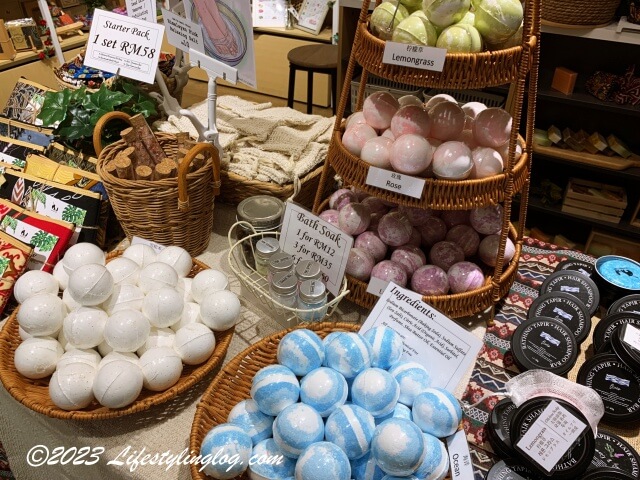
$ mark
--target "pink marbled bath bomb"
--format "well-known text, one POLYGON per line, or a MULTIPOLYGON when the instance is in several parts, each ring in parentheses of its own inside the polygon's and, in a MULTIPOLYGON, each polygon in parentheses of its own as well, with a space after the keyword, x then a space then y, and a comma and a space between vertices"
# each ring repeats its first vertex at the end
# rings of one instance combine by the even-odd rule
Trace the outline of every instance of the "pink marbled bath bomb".
POLYGON ((447 232, 447 228, 445 223, 440 217, 432 217, 424 224, 418 227, 422 238, 422 244, 426 249, 430 248, 436 243, 445 239, 447 232))
POLYGON ((479 113, 489 108, 484 104, 480 102, 467 102, 461 107, 465 114, 471 118, 475 119, 479 113))
POLYGON ((382 241, 377 233, 372 231, 366 231, 357 236, 354 242, 354 248, 366 251, 370 254, 376 263, 382 261, 386 256, 388 248, 386 244, 382 241))
MULTIPOLYGON (((495 268, 500 239, 500 235, 496 234, 494 235, 490 235, 486 237, 480 242, 479 249, 479 257, 484 263, 495 268)), ((515 254, 515 246, 511 240, 512 239, 507 238, 506 242, 503 265, 507 265, 511 260, 515 254)))
POLYGON ((466 258, 474 256, 477 252, 480 241, 480 235, 469 225, 464 225, 455 225, 448 231, 445 239, 455 243, 462 249, 466 258))
POLYGON ((456 140, 463 143, 473 152, 474 149, 478 147, 478 145, 471 129, 467 129, 465 128, 460 135, 456 140))
POLYGON ((462 293, 478 289, 484 285, 485 281, 485 276, 481 269, 475 263, 464 261, 455 264, 451 266, 447 273, 450 288, 452 293, 462 293))
POLYGON ((411 286, 412 290, 426 296, 435 296, 448 294, 449 286, 447 273, 441 268, 435 265, 425 265, 416 270, 413 275, 411 281, 411 286))
POLYGON ((392 132, 396 138, 406 134, 416 134, 428 138, 430 130, 430 120, 429 115, 423 107, 414 105, 408 105, 400 108, 392 118, 390 127, 392 132))
POLYGON ((340 209, 338 221, 339 221, 339 227, 341 230, 349 235, 357 235, 366 231, 370 223, 371 214, 367 207, 359 203, 348 203, 340 209))
POLYGON ((434 152, 432 165, 434 174, 437 178, 451 180, 463 180, 469 176, 473 166, 472 153, 468 146, 461 142, 457 141, 448 141, 441 144, 434 152))
POLYGON ((400 264, 406 269, 409 279, 418 268, 426 264, 426 257, 420 248, 408 245, 403 245, 395 249, 391 255, 391 260, 400 264))
POLYGON ((390 260, 383 260, 374 266, 371 272, 371 278, 375 277, 387 282, 393 282, 402 287, 406 287, 408 278, 405 267, 398 263, 390 260))
POLYGON ((362 112, 360 111, 352 114, 348 117, 345 124, 345 128, 347 129, 351 126, 353 126, 357 124, 366 124, 366 120, 362 112))
POLYGON ((391 139, 393 141, 395 141, 396 137, 393 133, 391 129, 387 129, 380 135, 383 137, 391 139))
POLYGON ((454 264, 465 260, 464 250, 454 242, 444 240, 433 245, 429 253, 429 259, 431 264, 441 267, 443 270, 447 271, 454 264))
POLYGON ((512 116, 505 110, 498 107, 492 107, 478 113, 473 123, 473 130, 476 140, 479 145, 494 148, 498 148, 508 141, 511 134, 512 124, 512 116))
POLYGON ((406 244, 411 238, 413 228, 407 217, 406 217, 398 212, 391 212, 383 216, 380 220, 378 226, 378 233, 382 241, 391 246, 400 246, 406 244))
POLYGON ((379 213, 372 213, 371 215, 370 224, 367 230, 368 231, 373 231, 373 232, 377 233, 378 227, 380 220, 385 214, 379 213))
POLYGON ((363 205, 367 206, 372 214, 377 213, 384 214, 388 212, 389 208, 382 200, 373 196, 369 196, 360 201, 363 205))
POLYGON ((421 98, 418 97, 414 95, 406 95, 399 98, 398 99, 399 105, 402 107, 409 105, 413 105, 418 106, 424 109, 424 104, 421 98))
POLYGON ((362 111, 368 125, 379 130, 384 130, 390 127, 392 118, 399 108, 399 103, 389 92, 375 92, 364 100, 362 111))
POLYGON ((441 93, 442 94, 437 94, 431 97, 424 105, 425 109, 429 111, 430 109, 439 104, 445 102, 457 103, 456 99, 452 96, 447 94, 441 93))
POLYGON ((469 218, 471 226, 480 234, 487 235, 497 234, 502 230, 503 210, 501 204, 498 204, 472 209, 469 218))
POLYGON ((329 208, 334 209, 339 211, 343 206, 349 203, 353 203, 357 202, 357 196, 353 191, 349 189, 344 188, 336 191, 329 197, 329 208))
POLYGON ((339 214, 338 210, 332 209, 328 209, 319 214, 319 218, 320 218, 334 226, 338 228, 339 228, 339 214))
POLYGON ((363 281, 368 281, 371 275, 372 269, 374 268, 375 262, 371 254, 364 250, 359 248, 352 248, 349 253, 345 273, 363 281))
POLYGON ((391 166, 398 172, 410 175, 416 175, 421 173, 427 169, 432 161, 435 149, 425 137, 415 134, 407 134, 399 137, 394 141, 391 148, 390 157, 391 166))
POLYGON ((354 193, 356 195, 357 201, 358 203, 362 203, 362 202, 365 198, 370 197, 368 193, 362 190, 358 189, 354 187, 351 187, 351 189, 354 193))
POLYGON ((447 211, 443 211, 440 217, 444 221, 447 228, 451 228, 457 225, 470 225, 470 210, 449 210, 447 211))
POLYGON ((366 124, 355 124, 346 130, 342 138, 342 142, 347 151, 356 156, 360 156, 361 151, 365 143, 370 139, 375 138, 378 136, 374 128, 366 124))
POLYGON ((454 140, 459 137, 464 128, 465 122, 465 113, 457 103, 445 101, 437 104, 429 110, 429 117, 431 121, 431 127, 429 136, 444 141, 454 140))
POLYGON ((398 208, 400 213, 401 213, 407 217, 413 226, 418 226, 422 225, 428 221, 432 217, 437 216, 433 209, 425 208, 408 207, 401 205, 398 208))
POLYGON ((362 148, 360 155, 362 160, 376 167, 386 169, 390 169, 391 165, 390 158, 391 153, 391 148, 394 142, 390 139, 385 137, 377 137, 367 140, 362 148))
POLYGON ((489 147, 477 147, 472 150, 472 154, 473 166, 469 177, 473 179, 478 179, 490 177, 500 173, 503 171, 503 159, 499 152, 489 147))
MULTIPOLYGON (((504 144, 496 149, 501 156, 503 160, 503 164, 508 161, 508 155, 509 141, 504 144)), ((516 145, 514 157, 514 161, 517 162, 520 158, 523 152, 522 145, 517 141, 516 145)))

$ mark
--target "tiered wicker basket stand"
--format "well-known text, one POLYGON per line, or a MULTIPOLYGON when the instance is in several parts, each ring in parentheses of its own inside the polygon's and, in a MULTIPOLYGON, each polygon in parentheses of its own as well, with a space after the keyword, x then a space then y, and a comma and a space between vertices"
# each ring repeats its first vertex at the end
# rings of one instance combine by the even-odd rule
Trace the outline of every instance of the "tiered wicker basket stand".
MULTIPOLYGON (((386 64, 382 60, 385 42, 373 36, 368 30, 369 0, 364 0, 346 73, 345 86, 350 85, 357 65, 362 66, 362 72, 356 110, 362 109, 368 74, 419 87, 458 89, 474 89, 509 84, 511 88, 506 107, 513 117, 513 128, 509 144, 509 158, 502 173, 485 179, 454 181, 427 178, 421 199, 417 199, 365 184, 369 165, 346 150, 341 141, 343 130, 343 119, 350 89, 343 88, 337 111, 337 116, 331 143, 314 204, 314 211, 318 213, 324 209, 334 174, 339 175, 344 183, 370 194, 400 205, 441 210, 464 210, 499 203, 503 205, 503 225, 496 266, 482 288, 470 292, 440 296, 428 296, 423 299, 450 317, 457 318, 481 312, 493 306, 507 293, 515 278, 522 242, 528 198, 539 58, 540 18, 540 0, 526 0, 522 45, 508 49, 471 54, 447 54, 442 72, 437 72, 386 64), (521 157, 516 160, 514 154, 527 89, 527 110, 524 148, 521 157), (502 266, 508 235, 516 246, 515 256, 507 265, 502 266), (510 223, 514 195, 521 195, 517 228, 510 223)), ((366 292, 367 284, 348 276, 350 294, 349 299, 366 308, 372 307, 378 297, 366 292)))

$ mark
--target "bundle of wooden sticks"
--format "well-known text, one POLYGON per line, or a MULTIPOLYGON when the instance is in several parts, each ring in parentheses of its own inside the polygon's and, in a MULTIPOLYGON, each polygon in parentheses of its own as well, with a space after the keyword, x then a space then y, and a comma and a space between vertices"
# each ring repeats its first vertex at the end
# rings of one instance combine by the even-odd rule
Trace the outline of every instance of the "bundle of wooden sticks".
MULTIPOLYGON (((106 166, 107 172, 120 179, 139 180, 159 180, 176 177, 180 163, 191 148, 195 145, 195 141, 191 140, 188 133, 184 132, 176 134, 178 146, 176 153, 172 158, 168 157, 143 116, 140 114, 130 117, 131 126, 121 132, 122 139, 127 143, 128 147, 117 154, 116 158, 108 162, 106 166)), ((190 172, 200 169, 207 160, 203 154, 199 154, 190 165, 190 172)))

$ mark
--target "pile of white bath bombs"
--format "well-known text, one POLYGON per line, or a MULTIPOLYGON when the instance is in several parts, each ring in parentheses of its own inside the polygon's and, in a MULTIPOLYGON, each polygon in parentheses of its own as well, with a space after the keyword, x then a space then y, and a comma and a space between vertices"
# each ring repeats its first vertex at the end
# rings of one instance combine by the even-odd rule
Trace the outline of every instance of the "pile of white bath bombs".
MULTIPOLYGON (((439 211, 393 205, 376 197, 362 195, 350 189, 340 189, 332 194, 329 200, 329 209, 322 212, 320 217, 355 238, 347 263, 346 273, 364 282, 375 278, 409 288, 418 293, 429 296, 462 293, 482 288, 486 281, 485 271, 478 265, 495 268, 502 229, 503 212, 500 204, 462 211, 439 211)), ((504 258, 505 266, 515 255, 515 244, 507 237, 504 258)))
MULTIPOLYGON (((419 97, 408 95, 397 99, 388 92, 376 92, 365 99, 362 111, 352 114, 347 120, 342 142, 347 151, 373 166, 409 175, 447 180, 481 179, 501 173, 508 158, 509 143, 512 127, 512 117, 506 110, 496 107, 488 108, 481 102, 470 102, 460 106, 453 97, 446 94, 435 95, 424 104, 419 97)), ((516 160, 521 156, 522 149, 518 143, 515 153, 516 160)))
POLYGON ((240 314, 240 303, 236 295, 228 290, 228 280, 225 274, 213 269, 202 270, 192 279, 188 277, 193 265, 191 255, 181 247, 169 246, 157 254, 149 245, 138 244, 128 247, 122 255, 106 263, 105 254, 99 247, 89 243, 78 243, 68 249, 52 274, 40 271, 28 271, 18 279, 13 292, 20 305, 17 315, 22 342, 16 349, 14 360, 17 371, 29 379, 42 379, 50 376, 49 391, 52 402, 63 410, 78 410, 88 406, 95 400, 107 408, 122 408, 134 402, 144 388, 154 392, 164 391, 176 384, 180 378, 184 365, 198 365, 208 360, 217 346, 213 331, 224 331, 234 326, 240 314))

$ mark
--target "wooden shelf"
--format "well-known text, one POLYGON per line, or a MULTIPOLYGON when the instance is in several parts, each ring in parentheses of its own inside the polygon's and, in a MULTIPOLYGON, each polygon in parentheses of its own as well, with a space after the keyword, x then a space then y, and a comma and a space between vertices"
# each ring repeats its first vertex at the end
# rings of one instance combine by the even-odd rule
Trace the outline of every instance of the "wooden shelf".
POLYGON ((313 40, 320 43, 332 43, 332 28, 325 28, 317 35, 298 29, 288 30, 284 28, 272 27, 255 27, 253 30, 254 34, 266 34, 298 39, 309 40, 313 40))
MULTIPOLYGON (((0 71, 7 70, 39 59, 38 55, 39 51, 33 51, 28 51, 18 52, 16 56, 13 60, 4 60, 0 61, 0 71)), ((88 33, 84 33, 81 35, 76 35, 59 40, 63 51, 69 50, 83 46, 86 44, 88 37, 88 33)))
POLYGON ((588 165, 606 169, 619 171, 628 169, 634 167, 640 167, 640 156, 634 155, 626 159, 618 156, 613 157, 609 157, 605 155, 591 154, 587 152, 577 152, 573 150, 541 146, 534 143, 532 146, 534 152, 547 156, 564 160, 575 163, 588 165))
POLYGON ((593 28, 579 28, 568 26, 564 26, 552 25, 544 21, 541 29, 543 33, 547 33, 606 41, 613 42, 640 45, 640 32, 624 30, 617 33, 618 22, 613 22, 606 26, 593 28))

